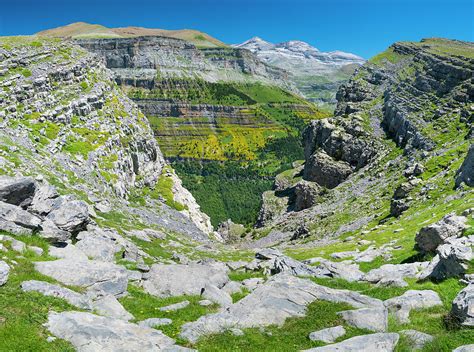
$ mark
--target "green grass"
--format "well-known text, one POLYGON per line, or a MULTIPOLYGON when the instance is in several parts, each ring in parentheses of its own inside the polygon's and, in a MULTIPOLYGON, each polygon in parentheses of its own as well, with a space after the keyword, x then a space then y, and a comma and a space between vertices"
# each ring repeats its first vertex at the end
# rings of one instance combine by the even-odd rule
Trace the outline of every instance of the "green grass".
POLYGON ((184 323, 197 320, 200 316, 211 313, 216 311, 217 306, 213 305, 205 307, 198 304, 198 302, 203 299, 199 296, 181 296, 166 298, 160 298, 147 294, 143 290, 132 285, 128 288, 129 295, 119 300, 124 307, 135 317, 136 322, 150 318, 169 318, 174 322, 169 325, 161 326, 159 329, 168 336, 173 338, 177 338, 181 327, 184 323), (191 303, 186 307, 176 311, 160 311, 159 308, 183 301, 187 300, 191 303))

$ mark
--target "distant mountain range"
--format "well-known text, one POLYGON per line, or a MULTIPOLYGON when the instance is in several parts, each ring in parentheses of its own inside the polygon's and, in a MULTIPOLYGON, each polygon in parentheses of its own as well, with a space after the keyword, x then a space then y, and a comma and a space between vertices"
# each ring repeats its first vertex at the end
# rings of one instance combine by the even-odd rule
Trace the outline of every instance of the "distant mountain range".
POLYGON ((338 86, 350 76, 356 68, 364 63, 365 59, 354 54, 340 51, 323 52, 316 48, 305 42, 295 40, 275 44, 264 40, 258 37, 255 37, 240 44, 233 45, 234 47, 247 49, 256 54, 260 59, 266 63, 286 70, 292 75, 292 79, 299 90, 309 99, 319 102, 323 102, 331 104, 335 101, 335 94, 338 86))

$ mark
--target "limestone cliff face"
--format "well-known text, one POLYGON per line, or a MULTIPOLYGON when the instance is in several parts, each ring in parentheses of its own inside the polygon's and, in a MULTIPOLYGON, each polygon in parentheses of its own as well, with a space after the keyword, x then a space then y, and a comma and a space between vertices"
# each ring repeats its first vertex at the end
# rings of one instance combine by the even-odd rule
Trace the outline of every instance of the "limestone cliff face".
POLYGON ((198 49, 192 44, 183 40, 156 36, 147 37, 76 40, 76 43, 89 51, 96 53, 105 58, 107 67, 115 72, 117 81, 122 84, 152 89, 159 85, 160 79, 165 78, 187 77, 192 78, 198 77, 210 82, 225 81, 242 81, 257 80, 282 86, 289 87, 286 81, 288 72, 266 65, 248 50, 235 48, 218 48, 198 49))

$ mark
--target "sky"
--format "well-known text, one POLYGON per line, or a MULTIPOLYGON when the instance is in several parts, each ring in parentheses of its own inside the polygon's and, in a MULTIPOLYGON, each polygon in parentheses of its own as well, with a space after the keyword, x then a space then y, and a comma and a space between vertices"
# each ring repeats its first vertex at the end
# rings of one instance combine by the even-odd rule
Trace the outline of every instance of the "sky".
POLYGON ((191 28, 200 30, 230 44, 243 42, 255 35, 272 42, 292 40, 303 40, 324 51, 343 50, 368 58, 384 50, 394 41, 416 41, 426 37, 443 37, 462 40, 474 41, 474 0, 201 0, 0 0, 0 35, 25 35, 79 21, 100 24, 109 27, 137 26, 154 28, 173 29, 191 28))

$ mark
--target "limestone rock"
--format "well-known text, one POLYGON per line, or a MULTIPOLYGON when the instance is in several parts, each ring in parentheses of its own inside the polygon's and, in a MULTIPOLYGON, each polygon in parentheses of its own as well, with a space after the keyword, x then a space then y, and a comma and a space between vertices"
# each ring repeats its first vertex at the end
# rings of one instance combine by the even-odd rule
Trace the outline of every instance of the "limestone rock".
POLYGON ((220 289, 214 285, 210 284, 207 284, 204 288, 204 290, 202 294, 202 297, 218 304, 222 307, 227 307, 231 305, 232 303, 232 298, 229 293, 228 293, 222 289, 220 289))
POLYGON ((387 309, 383 308, 364 308, 356 310, 350 310, 344 311, 337 313, 350 325, 361 329, 365 329, 377 332, 383 332, 387 330, 388 326, 388 314, 387 309))
POLYGON ((88 257, 92 259, 111 262, 114 262, 115 258, 115 254, 119 252, 122 247, 115 241, 108 237, 103 236, 99 233, 92 231, 84 231, 77 234, 77 239, 79 240, 76 244, 76 248, 80 250, 88 257))
POLYGON ((80 200, 76 200, 69 196, 59 196, 54 203, 51 212, 47 215, 47 219, 53 221, 57 227, 63 230, 71 232, 78 232, 84 229, 90 220, 88 207, 86 203, 80 200))
POLYGON ((109 352, 123 351, 123 352, 146 351, 156 351, 163 350, 174 345, 174 340, 166 336, 160 331, 153 329, 126 322, 122 320, 99 316, 89 313, 72 311, 59 313, 51 312, 48 317, 48 321, 46 325, 49 331, 56 336, 68 341, 76 348, 78 352, 90 352, 94 351, 109 352))
POLYGON ((125 309, 115 296, 111 295, 106 295, 94 300, 92 307, 94 311, 98 314, 109 317, 122 320, 127 321, 134 319, 133 315, 126 311, 125 309))
POLYGON ((29 177, 18 177, 0 176, 0 202, 3 202, 18 206, 24 207, 30 204, 33 197, 36 189, 36 185, 33 179, 29 177))
POLYGON ((466 226, 465 224, 467 220, 465 216, 457 216, 453 214, 448 214, 439 221, 433 224, 421 228, 415 239, 417 247, 422 251, 427 252, 431 252, 435 251, 437 247, 445 242, 447 238, 461 235, 466 226))
POLYGON ((343 161, 337 161, 325 153, 323 152, 316 152, 306 161, 303 176, 305 180, 313 181, 319 184, 319 185, 330 189, 335 187, 346 179, 351 173, 352 169, 348 163, 343 161))
POLYGON ((176 311, 187 307, 190 303, 188 300, 184 300, 184 301, 166 306, 164 307, 160 307, 159 310, 162 311, 166 312, 169 311, 176 311))
POLYGON ((474 144, 471 144, 467 155, 463 163, 457 172, 455 182, 456 186, 460 186, 462 182, 463 183, 470 187, 474 187, 474 144))
POLYGON ((471 283, 466 287, 462 290, 459 293, 455 298, 452 304, 451 315, 457 319, 462 325, 469 326, 474 326, 474 284, 471 283))
POLYGON ((4 285, 7 282, 10 270, 10 266, 5 262, 4 261, 0 261, 0 286, 4 285))
POLYGON ((46 219, 41 225, 41 231, 39 232, 39 236, 46 239, 50 242, 55 243, 66 242, 71 239, 72 235, 70 232, 60 229, 56 225, 52 220, 46 219))
POLYGON ((123 293, 127 290, 128 276, 126 269, 113 263, 91 260, 59 259, 61 260, 51 261, 35 262, 35 268, 41 273, 51 277, 67 285, 72 285, 86 288, 90 291, 99 292, 101 291, 115 295, 119 295, 123 293))
POLYGON ((227 268, 223 265, 211 265, 191 264, 187 265, 179 264, 173 264, 169 265, 161 264, 153 264, 147 278, 143 283, 143 288, 147 293, 161 297, 166 297, 186 295, 200 295, 207 284, 213 285, 219 288, 229 281, 227 274, 227 268))
POLYGON ((169 325, 172 324, 172 320, 167 318, 150 318, 139 322, 138 325, 142 327, 154 328, 165 325, 169 325))
POLYGON ((244 225, 234 223, 231 219, 228 219, 228 220, 221 223, 219 225, 217 232, 220 235, 224 242, 229 243, 239 240, 246 230, 244 225))
POLYGON ((414 262, 416 263, 398 264, 385 264, 378 268, 370 270, 369 272, 364 275, 363 280, 373 283, 379 283, 380 285, 391 286, 396 286, 403 287, 408 285, 404 280, 404 278, 418 278, 421 274, 424 269, 428 266, 429 262, 414 262))
POLYGON ((335 344, 303 350, 305 352, 392 352, 394 351, 399 339, 399 335, 395 333, 376 333, 374 334, 357 336, 335 344))
POLYGON ((309 335, 309 339, 312 341, 321 341, 327 343, 332 343, 337 339, 342 336, 345 335, 346 331, 343 326, 335 326, 337 327, 333 327, 324 329, 318 331, 312 332, 309 335))
POLYGON ((294 189, 295 197, 294 206, 294 210, 297 211, 303 210, 309 208, 315 204, 316 204, 317 198, 320 194, 321 190, 317 183, 304 180, 302 180, 295 185, 294 189))
POLYGON ((412 346, 413 350, 418 350, 423 348, 425 344, 432 341, 434 337, 430 335, 416 330, 402 330, 401 333, 409 339, 411 343, 411 348, 412 346))
POLYGON ((431 290, 407 290, 403 295, 391 298, 385 301, 384 302, 385 307, 392 313, 399 322, 405 323, 409 322, 409 315, 412 309, 419 309, 428 308, 439 305, 442 305, 442 301, 437 293, 431 290))
POLYGON ((465 345, 458 347, 451 352, 474 352, 474 344, 469 344, 471 345, 465 345))
POLYGON ((8 203, 0 202, 0 229, 9 232, 20 235, 24 234, 28 234, 39 229, 42 220, 19 207, 8 203))
POLYGON ((31 204, 28 209, 31 212, 41 215, 45 215, 49 213, 53 208, 55 199, 60 196, 59 194, 54 186, 44 183, 38 187, 36 191, 32 200, 31 204))
POLYGON ((66 300, 70 304, 76 307, 83 309, 91 309, 91 303, 89 299, 84 295, 63 287, 46 282, 42 281, 32 280, 24 281, 21 285, 22 290, 26 292, 32 292, 30 291, 38 292, 46 296, 57 297, 66 300))

